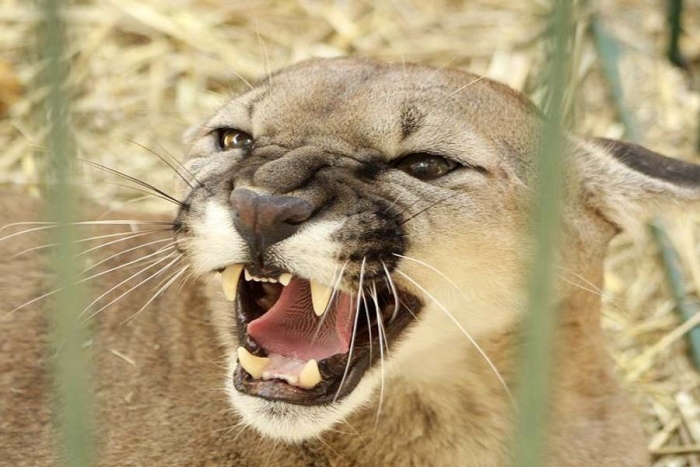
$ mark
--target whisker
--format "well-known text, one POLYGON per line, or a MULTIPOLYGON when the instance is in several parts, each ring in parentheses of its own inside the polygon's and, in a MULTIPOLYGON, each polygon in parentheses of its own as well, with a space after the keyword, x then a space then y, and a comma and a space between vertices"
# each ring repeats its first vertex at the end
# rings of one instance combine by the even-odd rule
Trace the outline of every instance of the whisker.
POLYGON ((414 319, 414 320, 418 321, 418 317, 416 313, 408 304, 401 302, 401 304, 411 315, 414 319))
POLYGON ((111 181, 107 181, 106 184, 120 187, 125 188, 143 193, 153 198, 157 198, 176 205, 183 206, 179 204, 174 202, 170 199, 157 193, 153 193, 153 192, 146 189, 123 183, 115 182, 111 181))
POLYGON ((363 280, 365 264, 365 258, 363 258, 360 275, 358 290, 358 297, 352 335, 349 352, 348 354, 348 358, 341 381, 334 397, 333 401, 336 401, 343 386, 345 382, 347 375, 349 371, 350 363, 352 357, 357 331, 360 304, 359 295, 359 291, 362 290, 363 284, 363 280))
POLYGON ((345 419, 342 420, 342 422, 349 427, 354 434, 364 443, 364 440, 362 436, 357 429, 353 426, 345 419))
POLYGON ((106 291, 96 298, 89 304, 83 309, 79 316, 81 316, 94 305, 106 296, 135 277, 147 271, 153 267, 173 257, 176 253, 173 252, 162 258, 160 258, 155 262, 146 266, 128 277, 106 291))
POLYGON ((185 207, 185 204, 175 198, 162 190, 159 189, 152 185, 137 178, 95 162, 82 159, 76 159, 92 167, 123 178, 134 183, 161 195, 168 199, 175 204, 181 207, 185 207))
POLYGON ((214 195, 213 191, 202 182, 197 177, 194 173, 187 168, 185 164, 184 164, 166 150, 161 144, 157 143, 159 148, 164 152, 166 157, 171 161, 178 166, 189 176, 196 182, 197 186, 192 188, 200 187, 205 189, 210 195, 214 195))
POLYGON ((125 201, 116 203, 116 206, 108 209, 102 214, 96 220, 101 220, 107 217, 108 215, 129 205, 148 200, 150 200, 153 195, 152 193, 148 193, 146 196, 142 196, 125 201))
MULTIPOLYGON (((334 302, 336 298, 340 283, 346 267, 349 261, 346 261, 341 269, 340 273, 336 280, 332 281, 333 285, 331 296, 328 302, 330 307, 334 302)), ((329 313, 324 313, 320 321, 312 338, 312 343, 315 343, 321 328, 326 318, 329 313)), ((333 276, 335 276, 335 272, 334 270, 333 276)))
POLYGON ((486 75, 481 75, 481 76, 462 86, 450 94, 450 96, 454 96, 456 94, 469 87, 486 78, 486 75))
POLYGON ((191 280, 195 273, 194 271, 191 271, 183 280, 180 286, 177 291, 178 295, 180 293, 188 282, 190 280, 191 280))
MULTIPOLYGON (((17 236, 34 232, 57 228, 60 224, 56 222, 20 222, 10 224, 0 227, 0 231, 13 227, 35 225, 35 227, 10 234, 0 238, 0 242, 17 236)), ((141 225, 163 225, 174 226, 174 222, 160 221, 147 221, 125 220, 115 220, 113 221, 91 221, 73 222, 67 225, 79 226, 92 225, 128 225, 132 226, 141 225)))
MULTIPOLYGON (((142 144, 137 142, 133 140, 128 141, 137 146, 151 154, 155 156, 173 170, 177 175, 181 179, 191 188, 195 188, 191 181, 186 179, 180 171, 168 160, 163 156, 159 154, 155 151, 142 144)), ((193 180, 197 181, 196 178, 193 180)), ((191 173, 188 175, 192 175, 191 173)))
POLYGON ((384 346, 386 345, 388 354, 388 344, 386 341, 386 334, 384 330, 383 325, 379 302, 377 294, 376 283, 372 283, 372 297, 374 301, 377 320, 380 357, 380 370, 381 374, 380 387, 380 391, 374 429, 376 430, 378 426, 380 416, 384 398, 385 375, 384 362, 384 346))
POLYGON ((451 195, 441 199, 425 208, 410 216, 406 219, 399 223, 402 225, 415 218, 419 215, 435 207, 441 203, 448 200, 460 195, 462 193, 454 193, 451 195))
POLYGON ((599 287, 583 276, 563 266, 557 265, 556 268, 561 270, 565 273, 572 276, 576 279, 580 280, 583 284, 576 283, 568 279, 557 273, 557 276, 568 283, 583 290, 594 294, 602 297, 604 294, 604 290, 599 287))
POLYGON ((391 210, 396 204, 403 195, 403 193, 400 193, 392 203, 383 211, 385 214, 391 210))
POLYGON ((366 296, 362 288, 359 295, 358 300, 361 299, 363 304, 364 304, 365 314, 367 320, 368 326, 368 331, 369 353, 370 362, 373 355, 373 348, 371 327, 371 320, 369 312, 369 307, 367 303, 366 296))
POLYGON ((273 446, 267 456, 265 462, 265 466, 268 466, 270 463, 275 451, 279 444, 279 439, 276 439, 273 444, 273 446))
MULTIPOLYGON (((243 427, 240 433, 234 438, 234 442, 238 437, 248 426, 247 421, 241 421, 231 426, 226 426, 222 428, 214 429, 216 430, 211 431, 211 434, 214 434, 222 432, 222 438, 230 433, 237 428, 243 427)), ((230 412, 232 409, 228 409, 223 412, 230 412)))
MULTIPOLYGON (((4 318, 8 317, 14 313, 34 303, 43 299, 51 296, 63 290, 63 288, 58 288, 34 298, 23 304, 18 306, 6 313, 3 317, 4 318)), ((77 284, 81 284, 100 276, 135 263, 142 261, 148 258, 157 254, 163 254, 159 251, 147 256, 130 262, 111 269, 110 270, 104 271, 86 278, 80 280, 74 283, 77 284)))
MULTIPOLYGON (((168 275, 160 281, 154 286, 150 289, 150 292, 153 292, 160 288, 165 282, 170 280, 174 275, 179 273, 183 269, 187 269, 190 267, 186 265, 172 273, 172 274, 168 275)), ((183 260, 182 256, 180 259, 183 260)))
POLYGON ((385 272, 387 281, 390 289, 394 297, 395 301, 394 309, 392 313, 392 316, 389 322, 393 322, 397 315, 399 310, 399 305, 400 299, 397 290, 386 265, 383 261, 381 261, 383 268, 385 272))
MULTIPOLYGON (((107 238, 111 238, 119 236, 123 237, 128 235, 128 237, 109 242, 96 247, 97 248, 122 241, 125 241, 140 235, 146 235, 155 232, 167 230, 165 229, 161 230, 154 230, 144 233, 134 234, 132 231, 109 234, 75 240, 69 243, 76 244, 107 238)), ((14 259, 22 255, 32 252, 54 247, 61 245, 61 242, 46 244, 26 249, 13 255, 10 259, 14 259)))
POLYGON ((340 459, 342 459, 345 465, 347 465, 347 461, 345 457, 340 454, 319 436, 317 439, 318 439, 318 441, 325 445, 328 449, 340 459))
MULTIPOLYGON (((142 285, 164 272, 177 262, 182 259, 182 255, 180 254, 168 264, 126 291, 99 309, 90 314, 84 321, 86 322, 93 318, 98 314, 118 301, 142 285)), ((129 280, 134 277, 141 274, 147 270, 163 261, 159 261, 141 270, 129 278, 129 280)), ((82 311, 79 316, 83 316, 87 310, 99 300, 98 298, 82 311)), ((161 260, 165 261, 170 258, 176 253, 172 253, 161 260)), ((106 293, 100 296, 100 298, 104 297, 106 293)), ((123 281, 118 285, 121 285, 125 282, 123 281)), ((114 290, 113 287, 110 291, 114 290)))
MULTIPOLYGON (((103 275, 129 266, 143 261, 154 256, 156 256, 176 247, 173 241, 170 245, 166 245, 159 249, 154 252, 142 257, 133 260, 128 262, 100 272, 89 277, 81 280, 77 283, 81 283, 103 275)), ((83 274, 92 268, 92 266, 79 273, 83 274)))
MULTIPOLYGON (((125 324, 132 321, 137 318, 137 316, 155 300, 160 296, 185 272, 189 269, 189 266, 183 266, 180 270, 175 272, 159 290, 137 311, 133 315, 122 322, 121 324, 125 324)), ((182 260, 182 256, 178 259, 182 260)))
POLYGON ((496 376, 501 385, 504 389, 509 399, 514 406, 515 402, 509 389, 505 381, 497 368, 483 350, 455 317, 451 314, 447 308, 423 287, 414 280, 397 268, 395 268, 395 271, 413 284, 434 302, 448 317, 460 330, 467 338, 486 362, 496 376))
MULTIPOLYGON (((175 244, 170 237, 165 239, 160 239, 135 246, 111 255, 88 267, 80 272, 81 275, 91 270, 108 261, 117 257, 135 250, 147 247, 156 244, 171 241, 173 246, 175 244)), ((76 256, 80 256, 89 252, 95 249, 91 249, 80 253, 76 256)))
POLYGON ((427 79, 425 83, 426 84, 430 84, 430 81, 444 68, 452 63, 456 60, 455 58, 451 58, 445 62, 433 71, 433 72, 427 79))

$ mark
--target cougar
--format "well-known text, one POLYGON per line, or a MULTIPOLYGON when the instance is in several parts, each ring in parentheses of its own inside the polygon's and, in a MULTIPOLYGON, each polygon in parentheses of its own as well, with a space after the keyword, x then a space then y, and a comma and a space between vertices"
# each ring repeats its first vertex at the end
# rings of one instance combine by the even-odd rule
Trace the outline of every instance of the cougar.
MULTIPOLYGON (((543 117, 528 99, 505 85, 461 71, 354 59, 312 60, 280 70, 231 100, 204 124, 186 133, 188 149, 174 197, 178 211, 166 220, 123 214, 115 217, 139 228, 97 250, 87 284, 95 301, 83 315, 93 331, 90 347, 97 461, 100 466, 506 466, 511 464, 519 338, 527 292, 527 273, 534 242, 527 234, 543 117), (160 293, 190 273, 194 278, 160 293)), ((547 442, 547 465, 567 467, 636 467, 650 464, 635 407, 616 380, 600 327, 602 270, 607 244, 617 233, 674 204, 700 199, 700 169, 632 144, 566 134, 563 229, 557 295, 556 353, 547 442)), ((56 353, 49 351, 47 333, 51 290, 43 271, 47 252, 20 230, 0 244, 3 305, 0 351, 0 464, 15 466, 55 465, 60 456, 54 432, 50 368, 56 353)), ((2 194, 2 224, 26 220, 40 208, 13 189, 2 194)))

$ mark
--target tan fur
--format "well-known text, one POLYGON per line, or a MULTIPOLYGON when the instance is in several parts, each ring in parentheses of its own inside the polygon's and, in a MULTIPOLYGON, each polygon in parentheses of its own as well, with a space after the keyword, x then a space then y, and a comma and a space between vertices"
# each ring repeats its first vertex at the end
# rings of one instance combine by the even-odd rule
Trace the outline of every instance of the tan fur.
MULTIPOLYGON (((97 458, 102 466, 445 466, 492 467, 508 465, 514 413, 507 395, 487 363, 449 318, 415 286, 395 275, 396 283, 426 300, 420 319, 392 348, 387 362, 384 400, 376 426, 379 372, 376 364, 365 376, 367 396, 343 419, 330 419, 334 429, 294 444, 258 434, 274 423, 270 415, 253 428, 238 427, 241 420, 231 405, 230 382, 237 347, 229 331, 233 317, 213 273, 217 255, 235 255, 238 242, 229 238, 225 225, 214 226, 206 200, 196 207, 195 237, 179 240, 201 277, 179 292, 171 290, 129 324, 123 324, 150 296, 147 288, 139 289, 94 318, 91 349, 98 434, 97 458), (222 248, 207 251, 219 242, 231 242, 231 252, 222 248)), ((399 263, 399 269, 416 278, 471 332, 514 392, 518 348, 516 344, 524 294, 523 265, 530 252, 521 235, 527 224, 526 209, 541 119, 525 98, 500 84, 483 79, 465 88, 475 77, 460 72, 408 66, 406 78, 402 67, 357 60, 307 62, 278 74, 249 94, 267 96, 256 121, 247 121, 236 99, 193 136, 188 166, 202 175, 226 169, 231 160, 215 154, 208 131, 215 126, 235 126, 285 148, 322 147, 326 154, 344 154, 357 148, 373 147, 392 158, 408 152, 405 144, 454 147, 458 157, 468 157, 490 170, 488 179, 467 172, 439 187, 462 192, 462 198, 445 202, 408 227, 412 242, 407 254, 445 272, 462 292, 456 291, 440 274, 407 260, 399 263), (400 100, 409 97, 428 113, 428 132, 419 143, 401 141, 389 120, 400 100), (363 88, 349 82, 358 75, 367 76, 363 88), (337 113, 329 113, 329 102, 338 102, 337 113), (343 91, 352 98, 337 101, 343 91)), ((555 388, 551 403, 553 425, 548 436, 548 465, 566 467, 640 467, 650 464, 636 413, 616 381, 600 328, 600 298, 593 290, 603 287, 602 268, 607 242, 626 221, 615 216, 633 207, 641 213, 659 192, 668 198, 694 198, 696 192, 686 186, 683 197, 675 187, 617 166, 610 152, 597 143, 572 137, 568 153, 565 234, 559 289, 555 388)), ((0 320, 0 465, 52 466, 57 455, 50 425, 51 418, 46 303, 41 301, 0 320)), ((2 311, 10 310, 48 290, 43 255, 33 254, 0 263, 2 311)), ((295 261, 296 272, 307 278, 333 267, 320 241, 317 253, 306 252, 303 234, 278 251, 295 261)), ((299 159, 285 164, 282 156, 240 183, 269 192, 302 165, 299 159)), ((37 215, 38 205, 7 189, 0 194, 0 225, 37 215)), ((439 197, 438 189, 387 172, 374 182, 396 188, 409 184, 414 196, 439 197)), ((10 242, 0 242, 0 257, 5 258, 41 240, 21 236, 10 242)), ((128 276, 130 272, 116 272, 91 285, 92 297, 128 276)), ((332 214, 314 232, 321 236, 339 226, 332 214)), ((136 240, 109 248, 104 257, 137 244, 136 240)), ((294 195, 314 198, 320 191, 293 190, 294 195)), ((119 263, 147 254, 141 249, 119 263)))

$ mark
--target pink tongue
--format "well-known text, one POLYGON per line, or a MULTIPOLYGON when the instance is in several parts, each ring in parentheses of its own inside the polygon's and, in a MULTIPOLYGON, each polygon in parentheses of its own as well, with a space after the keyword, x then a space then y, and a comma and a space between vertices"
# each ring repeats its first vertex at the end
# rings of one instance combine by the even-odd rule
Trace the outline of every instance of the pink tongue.
POLYGON ((283 290, 278 300, 264 315, 248 324, 247 332, 254 341, 268 351, 305 361, 311 359, 321 360, 337 354, 343 354, 348 352, 354 321, 355 305, 351 296, 344 293, 338 293, 325 314, 320 317, 316 316, 313 310, 309 281, 302 279, 294 279, 283 290))

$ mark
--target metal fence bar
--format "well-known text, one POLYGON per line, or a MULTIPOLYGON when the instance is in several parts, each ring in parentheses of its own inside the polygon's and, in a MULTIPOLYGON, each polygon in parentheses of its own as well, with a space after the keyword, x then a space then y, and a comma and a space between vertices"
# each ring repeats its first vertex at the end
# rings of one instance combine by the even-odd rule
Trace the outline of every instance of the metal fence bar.
POLYGON ((45 67, 40 84, 45 87, 47 92, 42 113, 49 130, 46 141, 46 148, 48 157, 46 179, 49 183, 47 201, 48 216, 58 223, 58 228, 54 229, 52 241, 59 244, 52 259, 52 265, 55 276, 54 285, 59 288, 52 311, 53 343, 55 347, 54 378, 57 405, 54 410, 59 443, 62 449, 61 456, 66 466, 85 467, 92 464, 92 429, 89 406, 90 394, 84 344, 89 340, 85 328, 79 324, 78 315, 84 302, 83 295, 75 280, 79 271, 76 259, 76 237, 73 224, 77 205, 71 182, 71 167, 76 155, 70 125, 71 118, 67 87, 70 68, 67 56, 66 25, 61 16, 63 2, 59 0, 39 0, 38 4, 44 19, 38 24, 37 33, 38 53, 45 67))
POLYGON ((529 277, 529 296, 524 323, 517 397, 517 434, 514 450, 514 465, 518 467, 541 467, 544 463, 548 418, 548 403, 555 323, 554 279, 561 225, 561 203, 564 142, 561 136, 563 116, 562 106, 567 85, 567 71, 569 67, 570 48, 573 30, 573 0, 553 0, 549 40, 553 51, 546 71, 550 98, 537 161, 538 174, 531 220, 531 233, 535 240, 534 254, 529 277))

